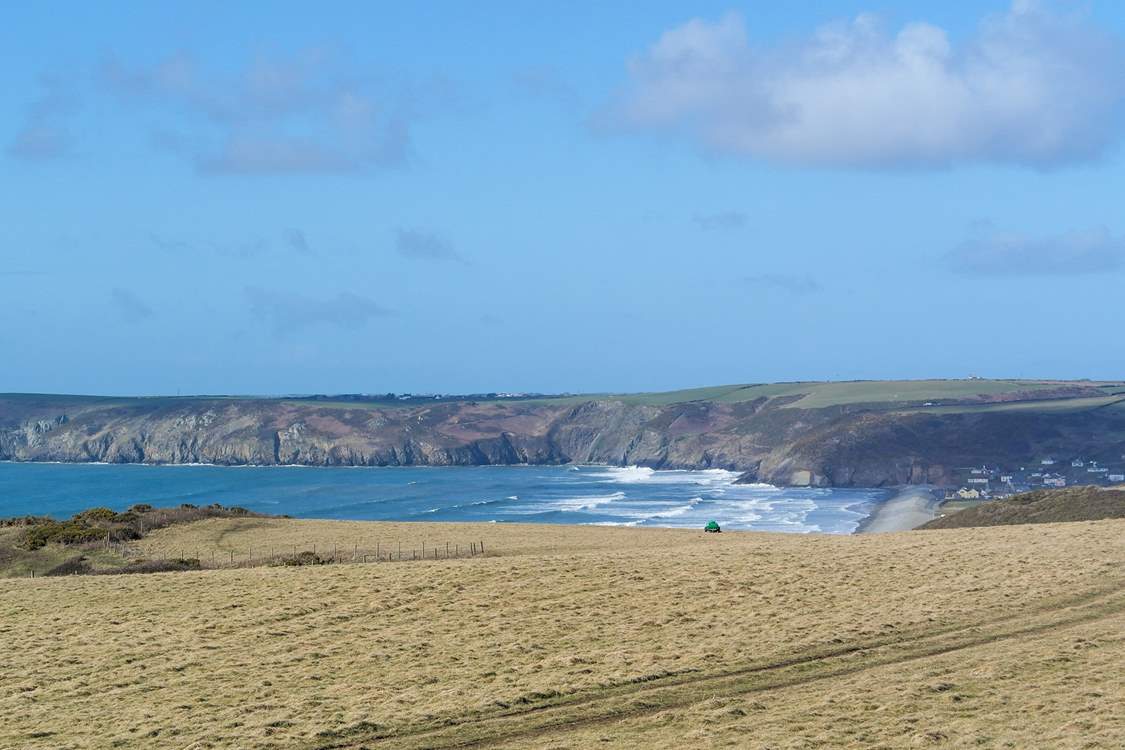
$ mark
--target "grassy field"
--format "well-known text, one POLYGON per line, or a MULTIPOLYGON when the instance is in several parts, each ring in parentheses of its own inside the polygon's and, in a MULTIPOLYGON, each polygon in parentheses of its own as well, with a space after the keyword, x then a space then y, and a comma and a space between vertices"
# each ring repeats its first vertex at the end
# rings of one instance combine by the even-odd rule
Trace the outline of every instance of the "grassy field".
MULTIPOLYGON (((712 401, 720 403, 735 403, 763 398, 802 396, 789 405, 795 408, 818 408, 857 404, 877 404, 892 407, 902 404, 912 405, 917 402, 968 399, 980 397, 1053 390, 1062 387, 1082 386, 1093 390, 1094 394, 1087 397, 1091 403, 1083 406, 1093 406, 1095 400, 1104 399, 1098 405, 1119 401, 1111 396, 1125 387, 1118 382, 963 379, 936 379, 930 380, 811 382, 725 385, 664 392, 617 394, 610 393, 582 394, 560 398, 531 400, 538 403, 579 403, 593 399, 611 399, 633 404, 660 406, 695 401, 712 401)), ((1000 404, 981 404, 968 407, 981 410, 990 410, 1000 404)), ((1036 405, 1053 405, 1051 399, 1027 402, 1036 405)), ((960 407, 943 407, 957 411, 960 407)))
MULTIPOLYGON (((802 382, 722 385, 662 392, 577 394, 565 396, 521 399, 497 399, 492 403, 523 404, 577 404, 598 399, 610 399, 632 404, 659 406, 696 401, 731 403, 749 401, 764 397, 803 396, 791 406, 802 408, 818 408, 855 404, 880 404, 890 406, 925 401, 954 400, 1080 386, 1101 391, 1101 395, 1087 395, 1089 402, 1078 406, 1093 406, 1122 401, 1111 397, 1125 389, 1125 383, 1117 382, 965 379, 934 379, 930 380, 886 380, 830 382, 802 382), (1093 403, 1099 398, 1105 398, 1103 402, 1093 403)), ((269 397, 239 396, 132 397, 120 398, 39 394, 0 394, 0 398, 20 402, 66 403, 77 402, 109 406, 128 404, 173 404, 201 400, 273 399, 269 397)), ((388 401, 314 400, 277 398, 288 405, 323 408, 362 409, 413 408, 431 403, 448 403, 444 401, 388 401)), ((973 409, 989 410, 1003 405, 968 405, 973 409)), ((1030 401, 1027 408, 1038 408, 1049 401, 1030 401)), ((962 407, 933 407, 958 410, 962 407)))
POLYGON ((340 748, 839 747, 1121 747, 1125 740, 1124 689, 1119 669, 1125 655, 1125 520, 846 537, 607 528, 222 519, 159 530, 144 542, 154 548, 332 543, 347 539, 482 538, 490 551, 486 557, 421 562, 229 569, 185 573, 0 580, 0 748, 340 748))

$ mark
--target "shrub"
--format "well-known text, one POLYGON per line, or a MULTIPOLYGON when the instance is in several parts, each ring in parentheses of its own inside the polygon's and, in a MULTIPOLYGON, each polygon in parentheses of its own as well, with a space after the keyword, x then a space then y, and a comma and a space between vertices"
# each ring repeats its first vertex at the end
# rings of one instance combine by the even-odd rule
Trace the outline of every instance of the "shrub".
POLYGON ((118 514, 114 511, 108 508, 102 507, 95 507, 82 512, 74 516, 72 520, 76 522, 82 522, 91 524, 106 523, 111 523, 118 520, 118 514))
POLYGON ((138 503, 140 504, 135 504, 129 508, 129 512, 132 513, 141 514, 150 512, 153 510, 153 506, 149 504, 145 503, 138 503))
POLYGON ((52 521, 27 527, 23 534, 19 545, 26 549, 33 550, 39 549, 50 543, 64 544, 73 544, 97 541, 104 538, 106 532, 102 529, 85 525, 76 521, 58 522, 52 521))
POLYGON ((142 574, 166 572, 183 572, 201 569, 201 561, 195 558, 189 558, 182 560, 147 560, 135 562, 121 568, 99 571, 95 571, 96 574, 142 574))
POLYGON ((44 576, 84 575, 91 572, 91 568, 85 557, 79 556, 65 561, 61 563, 45 573, 44 576))
POLYGON ((287 556, 272 564, 280 566, 299 566, 328 564, 330 559, 321 557, 315 553, 308 551, 303 551, 295 555, 287 556))

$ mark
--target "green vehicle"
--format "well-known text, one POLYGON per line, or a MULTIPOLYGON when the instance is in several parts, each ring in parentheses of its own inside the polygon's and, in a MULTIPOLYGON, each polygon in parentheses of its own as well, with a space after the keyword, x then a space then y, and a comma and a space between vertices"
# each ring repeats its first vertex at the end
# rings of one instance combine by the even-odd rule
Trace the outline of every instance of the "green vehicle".
POLYGON ((708 533, 721 533, 721 529, 718 523, 714 520, 710 520, 705 526, 704 531, 708 533))

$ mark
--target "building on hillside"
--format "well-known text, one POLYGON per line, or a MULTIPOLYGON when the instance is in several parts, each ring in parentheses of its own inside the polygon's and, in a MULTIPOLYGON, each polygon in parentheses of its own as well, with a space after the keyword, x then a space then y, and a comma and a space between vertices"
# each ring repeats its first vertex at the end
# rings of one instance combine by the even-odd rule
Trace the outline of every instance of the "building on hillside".
POLYGON ((1011 484, 1014 479, 1014 475, 1009 474, 1005 474, 1000 476, 1000 482, 1007 484, 1011 484))
POLYGON ((1066 478, 1061 476, 1045 476, 1043 479, 1044 486, 1061 488, 1066 486, 1066 478))
POLYGON ((1080 468, 1084 466, 1083 460, 1079 459, 1075 459, 1071 461, 1071 466, 1075 468, 1080 468))
POLYGON ((1041 465, 1048 466, 1054 465, 1056 463, 1054 459, 1049 457, 1045 458, 1041 461, 1041 465))
POLYGON ((962 488, 957 491, 956 496, 960 499, 981 499, 981 493, 976 489, 962 488))
POLYGON ((969 484, 988 485, 989 481, 988 477, 971 477, 967 479, 967 483, 969 484))
POLYGON ((1125 482, 1125 474, 1118 473, 1116 474, 1108 474, 1108 480, 1112 482, 1125 482))

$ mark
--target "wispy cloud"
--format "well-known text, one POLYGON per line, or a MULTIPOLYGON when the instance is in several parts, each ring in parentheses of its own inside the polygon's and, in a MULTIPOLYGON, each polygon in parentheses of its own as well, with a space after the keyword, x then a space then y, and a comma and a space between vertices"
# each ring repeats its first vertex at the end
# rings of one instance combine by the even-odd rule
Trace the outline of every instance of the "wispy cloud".
POLYGON ((1105 227, 1044 237, 1032 237, 1024 234, 982 231, 947 254, 946 261, 951 271, 962 275, 1000 276, 1079 275, 1114 271, 1125 267, 1125 240, 1111 234, 1105 227))
POLYGON ((44 161, 56 159, 68 155, 72 149, 72 138, 67 119, 78 107, 78 100, 66 87, 60 79, 50 76, 43 76, 39 79, 43 94, 27 107, 22 125, 7 149, 9 156, 30 161, 44 161))
POLYGON ((520 69, 512 75, 512 82, 517 91, 530 97, 552 100, 568 107, 575 107, 580 101, 580 96, 576 89, 568 82, 564 78, 558 70, 549 66, 537 66, 520 69))
POLYGON ((122 319, 128 322, 136 322, 154 317, 155 313, 153 309, 134 292, 121 288, 112 288, 110 296, 111 301, 122 319))
POLYGON ((332 297, 322 299, 305 295, 301 293, 265 289, 258 287, 245 287, 244 292, 251 313, 271 326, 275 333, 281 335, 309 327, 326 326, 345 328, 360 328, 374 318, 390 315, 392 311, 370 299, 350 292, 341 292, 332 297))
POLYGON ((782 291, 790 294, 799 295, 811 294, 821 291, 822 286, 816 279, 809 275, 767 274, 760 274, 743 277, 743 284, 761 289, 782 291))
POLYGON ((246 67, 231 71, 210 71, 189 54, 178 54, 152 66, 131 66, 114 58, 103 64, 100 77, 106 88, 122 101, 151 110, 165 119, 152 133, 156 146, 190 159, 202 174, 275 174, 356 172, 399 166, 407 161, 410 150, 410 126, 430 106, 422 87, 393 89, 347 74, 331 55, 321 50, 309 50, 289 57, 259 58, 246 67))
POLYGON ((408 258, 433 261, 449 261, 467 263, 466 259, 458 252, 448 240, 432 232, 420 229, 400 229, 396 230, 396 247, 400 255, 408 258))
POLYGON ((747 218, 744 213, 737 211, 721 211, 716 213, 704 214, 696 214, 693 218, 694 222, 701 228, 705 230, 730 230, 743 228, 747 222, 747 218))
POLYGON ((285 231, 285 237, 287 245, 292 251, 302 255, 313 255, 312 249, 303 230, 296 228, 290 228, 285 231))
POLYGON ((876 168, 939 167, 958 163, 993 162, 1049 167, 1098 158, 1122 137, 1125 96, 1125 45, 1082 14, 1053 13, 1033 0, 1015 0, 1007 12, 986 17, 964 43, 955 46, 944 29, 924 22, 908 23, 892 35, 871 14, 826 26, 801 41, 770 47, 752 46, 743 16, 732 12, 716 21, 695 19, 664 33, 652 47, 629 62, 627 87, 605 118, 611 126, 683 134, 712 152, 803 165, 876 168))

